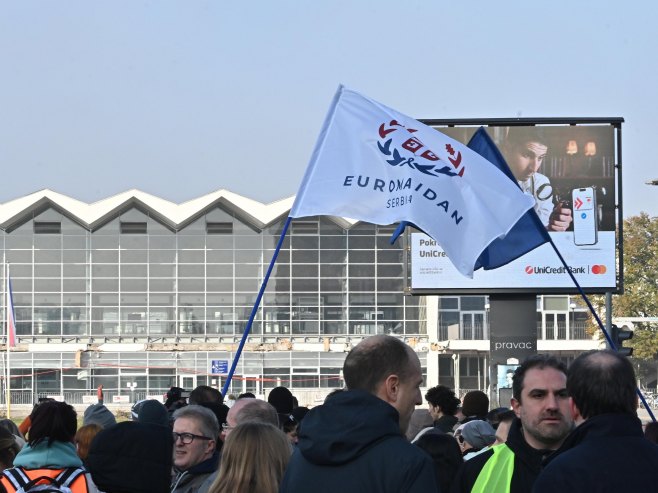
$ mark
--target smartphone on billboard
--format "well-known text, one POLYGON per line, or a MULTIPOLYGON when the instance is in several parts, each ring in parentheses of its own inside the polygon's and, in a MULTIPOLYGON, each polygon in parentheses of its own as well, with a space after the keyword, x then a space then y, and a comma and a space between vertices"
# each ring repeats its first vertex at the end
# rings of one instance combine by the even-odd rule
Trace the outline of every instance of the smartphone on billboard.
POLYGON ((575 245, 595 245, 598 241, 598 227, 597 214, 596 193, 594 187, 586 187, 582 188, 577 188, 572 190, 573 219, 574 241, 575 245))

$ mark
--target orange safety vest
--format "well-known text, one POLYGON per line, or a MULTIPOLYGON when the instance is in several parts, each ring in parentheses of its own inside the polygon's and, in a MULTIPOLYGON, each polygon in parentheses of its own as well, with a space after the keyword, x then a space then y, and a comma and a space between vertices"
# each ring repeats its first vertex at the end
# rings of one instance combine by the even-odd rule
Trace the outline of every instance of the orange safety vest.
MULTIPOLYGON (((88 486, 84 468, 46 469, 25 469, 21 467, 15 467, 4 471, 0 477, 0 482, 8 493, 12 493, 32 480, 42 477, 61 478, 65 484, 67 478, 73 478, 72 483, 67 485, 73 493, 88 493, 88 486), (67 472, 69 474, 62 474, 67 472)), ((44 480, 44 484, 48 484, 44 480)))

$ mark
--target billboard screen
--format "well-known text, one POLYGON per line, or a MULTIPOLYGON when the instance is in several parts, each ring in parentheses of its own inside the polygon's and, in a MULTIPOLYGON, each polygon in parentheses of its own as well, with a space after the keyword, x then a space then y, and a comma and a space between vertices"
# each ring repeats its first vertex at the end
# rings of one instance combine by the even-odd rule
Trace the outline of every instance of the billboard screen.
MULTIPOLYGON (((620 268, 616 231, 620 215, 619 158, 620 120, 595 124, 544 125, 538 124, 491 125, 485 128, 502 153, 522 189, 535 198, 535 210, 570 269, 582 287, 590 293, 618 292, 620 288, 620 268)), ((409 283, 412 294, 476 292, 481 293, 502 292, 575 293, 577 289, 551 245, 545 244, 503 267, 491 271, 477 270, 472 280, 462 276, 453 266, 436 242, 422 233, 410 233, 408 237, 410 254, 409 283)), ((478 128, 472 124, 468 126, 434 126, 442 132, 466 144, 478 128)))

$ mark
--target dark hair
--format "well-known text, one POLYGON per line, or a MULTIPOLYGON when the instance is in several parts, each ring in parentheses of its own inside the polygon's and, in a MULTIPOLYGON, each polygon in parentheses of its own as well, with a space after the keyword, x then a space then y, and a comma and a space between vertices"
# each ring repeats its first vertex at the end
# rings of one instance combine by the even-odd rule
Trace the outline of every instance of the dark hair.
POLYGON ((521 365, 515 370, 512 381, 513 398, 520 403, 524 384, 525 374, 531 369, 537 369, 542 370, 546 368, 552 368, 567 375, 567 370, 566 365, 553 356, 542 354, 537 354, 529 357, 521 363, 521 365))
POLYGON ((647 424, 644 431, 644 435, 646 439, 655 444, 658 444, 658 422, 652 421, 647 424))
POLYGON ((0 428, 3 428, 7 430, 12 434, 21 438, 24 438, 18 427, 15 422, 10 419, 6 418, 2 419, 0 419, 0 428))
POLYGON ((346 385, 349 390, 362 390, 373 394, 381 382, 391 375, 396 375, 403 381, 408 379, 412 370, 408 346, 398 339, 387 335, 377 335, 364 340, 352 349, 346 357, 343 368, 343 374, 346 385))
POLYGON ((289 415, 294 407, 294 403, 293 396, 289 389, 283 386, 279 386, 272 389, 269 394, 267 400, 277 411, 278 414, 289 415))
POLYGON ((461 411, 465 417, 477 416, 480 419, 484 419, 489 409, 489 398, 483 391, 477 390, 466 392, 462 400, 461 411))
POLYGON ((442 433, 426 433, 413 443, 422 449, 431 457, 434 464, 436 479, 440 487, 440 491, 449 491, 452 482, 459 468, 463 463, 462 455, 456 440, 451 435, 442 433))
POLYGON ((567 375, 567 391, 584 419, 608 413, 621 413, 636 416, 637 409, 636 383, 634 370, 630 361, 625 357, 611 350, 592 350, 581 354, 572 362, 567 375))
POLYGON ((515 412, 505 407, 501 407, 492 410, 488 413, 486 417, 486 421, 490 423, 495 430, 498 426, 501 422, 511 422, 516 416, 515 412))
POLYGON ((249 398, 253 398, 257 397, 251 392, 246 392, 238 395, 238 399, 249 398))
POLYGON ((439 385, 429 389, 425 395, 425 399, 434 406, 438 406, 444 414, 454 416, 461 401, 456 396, 453 390, 443 385, 439 385))
POLYGON ((216 402, 222 404, 223 402, 223 397, 220 391, 212 387, 205 385, 200 385, 195 388, 190 394, 188 400, 189 404, 199 404, 209 402, 216 402))
POLYGON ((520 145, 524 145, 529 142, 533 142, 548 146, 548 140, 544 129, 540 127, 536 127, 512 126, 514 127, 509 127, 507 135, 506 143, 511 146, 520 145))
POLYGON ((75 435, 77 428, 77 414, 74 408, 65 402, 51 401, 40 403, 31 414, 31 425, 28 436, 28 444, 32 447, 47 438, 49 447, 54 441, 71 442, 75 435))

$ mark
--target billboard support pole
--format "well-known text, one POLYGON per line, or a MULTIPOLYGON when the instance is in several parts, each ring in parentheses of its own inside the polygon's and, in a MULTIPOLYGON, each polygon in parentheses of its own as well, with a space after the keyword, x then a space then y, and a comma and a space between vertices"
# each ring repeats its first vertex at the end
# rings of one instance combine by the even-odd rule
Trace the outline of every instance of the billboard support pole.
POLYGON ((499 365, 513 364, 509 359, 514 359, 517 365, 529 356, 536 354, 537 348, 537 300, 536 296, 533 292, 525 294, 493 294, 489 295, 490 313, 490 353, 489 366, 490 402, 498 402, 499 406, 510 407, 511 388, 499 386, 498 371, 499 365))

